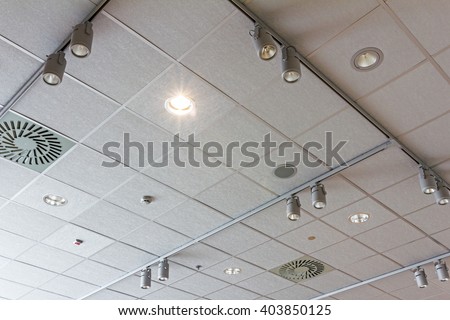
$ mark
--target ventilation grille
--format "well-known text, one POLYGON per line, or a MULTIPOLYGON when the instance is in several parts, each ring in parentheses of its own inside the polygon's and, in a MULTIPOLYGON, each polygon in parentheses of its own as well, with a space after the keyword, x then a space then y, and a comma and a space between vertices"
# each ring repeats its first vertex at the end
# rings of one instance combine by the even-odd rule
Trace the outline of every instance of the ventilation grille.
POLYGON ((303 281, 322 275, 334 269, 333 268, 322 262, 316 259, 312 258, 308 256, 304 256, 304 257, 291 261, 269 271, 280 276, 286 279, 297 283, 303 281))
POLYGON ((75 144, 61 135, 29 119, 23 117, 9 111, 0 121, 0 156, 4 158, 36 171, 41 172, 57 160, 68 150, 75 144))

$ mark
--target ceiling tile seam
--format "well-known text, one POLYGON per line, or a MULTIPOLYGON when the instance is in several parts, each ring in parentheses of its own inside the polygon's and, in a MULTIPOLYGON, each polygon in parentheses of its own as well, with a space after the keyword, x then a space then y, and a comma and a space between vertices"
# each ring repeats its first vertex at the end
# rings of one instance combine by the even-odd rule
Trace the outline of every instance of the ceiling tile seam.
MULTIPOLYGON (((422 123, 416 127, 403 133, 397 137, 400 139, 410 133, 418 129, 422 128, 436 120, 437 120, 445 116, 450 113, 450 110, 447 111, 426 121, 422 123)), ((437 165, 435 164, 431 167, 435 167, 437 165)))
POLYGON ((444 48, 439 50, 431 56, 434 58, 435 58, 446 51, 450 49, 450 45, 445 47, 444 48))
MULTIPOLYGON (((34 288, 34 289, 38 288, 43 285, 44 285, 49 282, 56 278, 56 277, 60 275, 57 273, 41 267, 24 262, 20 261, 12 260, 11 261, 6 264, 8 264, 14 261, 15 262, 19 263, 35 268, 55 274, 49 279, 49 280, 40 285, 35 287, 29 284, 27 284, 23 282, 17 282, 19 281, 3 278, 3 276, 0 276, 0 280, 1 279, 16 283, 30 287, 34 288)), ((0 270, 4 268, 3 266, 0 270)))
POLYGON ((16 43, 0 34, 0 40, 10 45, 21 52, 32 58, 38 62, 42 63, 46 62, 38 56, 33 53, 25 48, 17 44, 16 43))

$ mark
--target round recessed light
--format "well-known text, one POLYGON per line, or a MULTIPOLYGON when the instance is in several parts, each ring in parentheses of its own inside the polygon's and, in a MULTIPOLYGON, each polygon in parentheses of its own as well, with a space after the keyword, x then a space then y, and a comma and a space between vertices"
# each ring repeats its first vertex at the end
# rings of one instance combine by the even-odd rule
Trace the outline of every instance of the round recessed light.
POLYGON ((53 206, 62 206, 66 204, 67 204, 68 201, 63 197, 61 196, 50 194, 45 196, 44 195, 43 199, 46 204, 53 206))
POLYGON ((309 236, 307 239, 311 241, 315 240, 317 238, 314 236, 309 236))
POLYGON ((180 96, 172 97, 166 100, 165 105, 165 109, 169 112, 176 115, 184 115, 190 112, 194 109, 195 105, 194 101, 191 99, 182 95, 178 95, 180 96))
POLYGON ((241 269, 236 267, 229 267, 231 268, 226 268, 224 271, 225 274, 230 275, 236 275, 240 273, 241 271, 241 269))
POLYGON ((287 179, 293 177, 297 173, 297 169, 294 165, 290 164, 286 163, 288 164, 283 164, 278 166, 273 170, 273 174, 277 177, 281 179, 287 179))
POLYGON ((383 54, 381 50, 373 47, 368 47, 370 48, 365 48, 360 50, 354 54, 351 61, 352 65, 356 70, 361 71, 367 71, 372 70, 380 65, 383 60, 383 54))
POLYGON ((355 214, 350 216, 349 218, 350 222, 357 224, 362 223, 363 223, 369 220, 370 216, 369 214, 365 213, 357 213, 355 214))

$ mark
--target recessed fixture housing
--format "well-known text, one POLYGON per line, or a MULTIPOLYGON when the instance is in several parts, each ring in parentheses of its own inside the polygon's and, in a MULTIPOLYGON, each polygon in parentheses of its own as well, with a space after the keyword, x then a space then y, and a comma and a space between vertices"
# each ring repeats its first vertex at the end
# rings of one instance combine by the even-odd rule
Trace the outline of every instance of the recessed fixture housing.
POLYGON ((66 204, 67 204, 68 201, 64 197, 56 195, 50 194, 47 195, 43 197, 43 201, 47 204, 53 206, 62 206, 66 204))
POLYGON ((189 113, 194 109, 195 105, 194 101, 191 99, 185 96, 181 95, 173 97, 172 97, 166 100, 165 105, 165 109, 169 112, 176 115, 184 115, 189 113))
POLYGON ((369 220, 370 216, 368 213, 358 213, 351 215, 349 218, 350 222, 357 224, 362 223, 363 223, 369 220))
POLYGON ((379 66, 383 60, 383 54, 381 50, 377 48, 373 47, 369 47, 360 50, 354 54, 351 61, 352 65, 356 70, 361 71, 367 71, 372 70, 379 66))
POLYGON ((278 178, 283 179, 287 179, 293 177, 297 173, 297 169, 294 165, 287 163, 285 164, 279 165, 273 170, 273 174, 278 178))
POLYGON ((241 269, 237 267, 229 267, 224 270, 224 273, 228 275, 236 275, 240 273, 241 271, 241 269))

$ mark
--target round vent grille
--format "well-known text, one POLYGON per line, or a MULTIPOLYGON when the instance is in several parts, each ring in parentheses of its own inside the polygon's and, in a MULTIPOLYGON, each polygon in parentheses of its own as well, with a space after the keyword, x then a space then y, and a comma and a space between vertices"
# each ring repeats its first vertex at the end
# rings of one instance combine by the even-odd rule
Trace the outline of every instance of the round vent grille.
POLYGON ((297 282, 318 276, 323 272, 324 272, 325 268, 324 264, 319 261, 310 259, 306 259, 304 260, 295 260, 285 264, 279 268, 279 274, 283 277, 289 280, 297 282))
POLYGON ((18 163, 28 165, 41 165, 50 164, 60 157, 63 152, 61 143, 56 135, 47 129, 39 125, 32 123, 18 120, 16 121, 0 121, 0 155, 5 158, 18 163))

